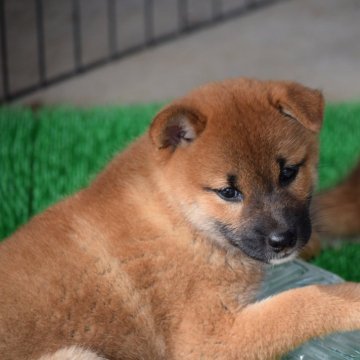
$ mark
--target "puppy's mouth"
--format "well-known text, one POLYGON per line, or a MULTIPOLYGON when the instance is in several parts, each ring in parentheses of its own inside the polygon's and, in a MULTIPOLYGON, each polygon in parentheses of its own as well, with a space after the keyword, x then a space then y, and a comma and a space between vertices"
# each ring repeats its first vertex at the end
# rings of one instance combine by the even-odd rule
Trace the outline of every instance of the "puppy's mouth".
POLYGON ((217 228, 222 236, 230 245, 239 249, 243 253, 251 258, 261 262, 275 265, 290 261, 296 258, 300 251, 307 243, 310 237, 311 231, 307 229, 306 234, 301 234, 301 237, 296 236, 290 241, 285 244, 285 241, 279 244, 269 241, 269 236, 271 239, 271 235, 265 236, 245 236, 230 226, 222 223, 218 223, 217 228))
POLYGON ((303 246, 297 244, 290 248, 286 248, 280 251, 274 250, 263 243, 263 240, 258 241, 254 240, 255 239, 250 240, 240 239, 235 242, 233 241, 229 241, 231 245, 232 245, 239 249, 248 256, 256 260, 261 262, 275 265, 287 262, 292 260, 296 258, 300 250, 303 246), (256 247, 252 246, 255 242, 256 247), (251 240, 251 245, 249 244, 251 240))
POLYGON ((298 256, 299 250, 297 249, 292 249, 287 251, 286 252, 285 250, 283 254, 279 254, 279 255, 268 260, 267 263, 274 265, 276 265, 284 263, 290 261, 294 259, 298 256))

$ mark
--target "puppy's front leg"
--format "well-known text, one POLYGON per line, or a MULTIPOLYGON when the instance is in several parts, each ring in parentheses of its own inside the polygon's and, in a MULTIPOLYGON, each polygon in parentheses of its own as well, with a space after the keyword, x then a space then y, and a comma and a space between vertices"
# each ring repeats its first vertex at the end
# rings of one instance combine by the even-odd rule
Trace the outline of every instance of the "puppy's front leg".
MULTIPOLYGON (((243 309, 235 321, 228 339, 231 343, 230 348, 234 351, 228 354, 227 359, 270 359, 275 358, 292 350, 311 338, 326 335, 332 332, 360 329, 360 285, 348 283, 343 284, 319 286, 315 285, 291 290, 248 306, 243 309)), ((223 358, 219 356, 213 358, 223 358)))
POLYGON ((212 312, 211 316, 195 322, 196 317, 189 318, 182 329, 181 336, 176 336, 176 348, 174 352, 174 359, 194 359, 238 360, 242 359, 251 360, 265 360, 278 358, 314 337, 323 336, 334 332, 360 329, 360 285, 350 283, 331 285, 314 285, 287 291, 259 302, 248 305, 238 312, 228 311, 220 315, 219 311, 212 312))

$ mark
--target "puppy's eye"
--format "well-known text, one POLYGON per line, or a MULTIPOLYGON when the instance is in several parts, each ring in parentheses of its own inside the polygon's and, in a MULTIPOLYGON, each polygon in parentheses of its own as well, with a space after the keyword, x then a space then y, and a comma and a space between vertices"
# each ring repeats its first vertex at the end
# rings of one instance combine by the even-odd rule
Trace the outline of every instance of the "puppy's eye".
POLYGON ((281 168, 279 178, 279 182, 281 186, 285 186, 289 184, 295 179, 297 175, 299 170, 299 166, 297 165, 292 165, 294 166, 289 166, 281 168))
POLYGON ((220 189, 215 191, 223 200, 236 202, 241 201, 243 200, 243 196, 242 193, 235 188, 231 187, 220 189))

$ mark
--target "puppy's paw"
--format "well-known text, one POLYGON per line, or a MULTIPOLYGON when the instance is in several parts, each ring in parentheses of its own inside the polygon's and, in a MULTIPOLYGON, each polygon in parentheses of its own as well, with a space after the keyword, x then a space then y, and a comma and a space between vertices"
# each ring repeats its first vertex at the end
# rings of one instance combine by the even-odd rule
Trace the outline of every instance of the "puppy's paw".
POLYGON ((344 330, 360 330, 360 284, 358 283, 347 282, 342 284, 332 285, 326 291, 330 290, 332 294, 333 304, 333 314, 329 313, 329 316, 342 320, 339 321, 343 324, 344 330))

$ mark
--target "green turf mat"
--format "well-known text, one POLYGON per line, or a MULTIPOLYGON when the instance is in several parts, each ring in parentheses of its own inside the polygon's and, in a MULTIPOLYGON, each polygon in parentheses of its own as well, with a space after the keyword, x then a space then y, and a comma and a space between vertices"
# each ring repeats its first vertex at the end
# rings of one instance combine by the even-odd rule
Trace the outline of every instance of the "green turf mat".
POLYGON ((333 186, 349 172, 349 168, 353 168, 358 160, 360 155, 360 104, 349 103, 347 104, 331 104, 326 107, 324 125, 320 138, 321 142, 319 172, 319 183, 320 189, 327 188, 333 186))
POLYGON ((37 213, 60 198, 86 185, 91 179, 113 156, 117 152, 122 149, 142 133, 146 128, 161 105, 148 105, 146 106, 131 106, 120 108, 108 108, 80 109, 68 108, 44 109, 37 113, 38 128, 34 146, 34 154, 36 161, 34 165, 33 212, 37 213))
MULTIPOLYGON (((116 152, 122 149, 135 138, 144 131, 153 116, 160 108, 159 104, 119 107, 83 109, 67 107, 44 108, 35 113, 23 108, 0 108, 0 239, 6 237, 30 217, 61 198, 86 185, 100 171, 116 152)), ((326 109, 324 126, 321 136, 321 151, 319 171, 319 189, 330 187, 339 182, 342 178, 356 162, 360 153, 360 104, 329 104, 326 109)), ((360 269, 357 265, 360 260, 360 243, 358 244, 344 244, 340 249, 327 249, 315 260, 316 264, 336 273, 347 279, 360 281, 360 269)))
POLYGON ((0 239, 4 236, 10 233, 20 225, 26 222, 30 215, 30 209, 32 189, 32 166, 34 131, 34 122, 31 110, 21 109, 2 109, 0 112, 0 239))

